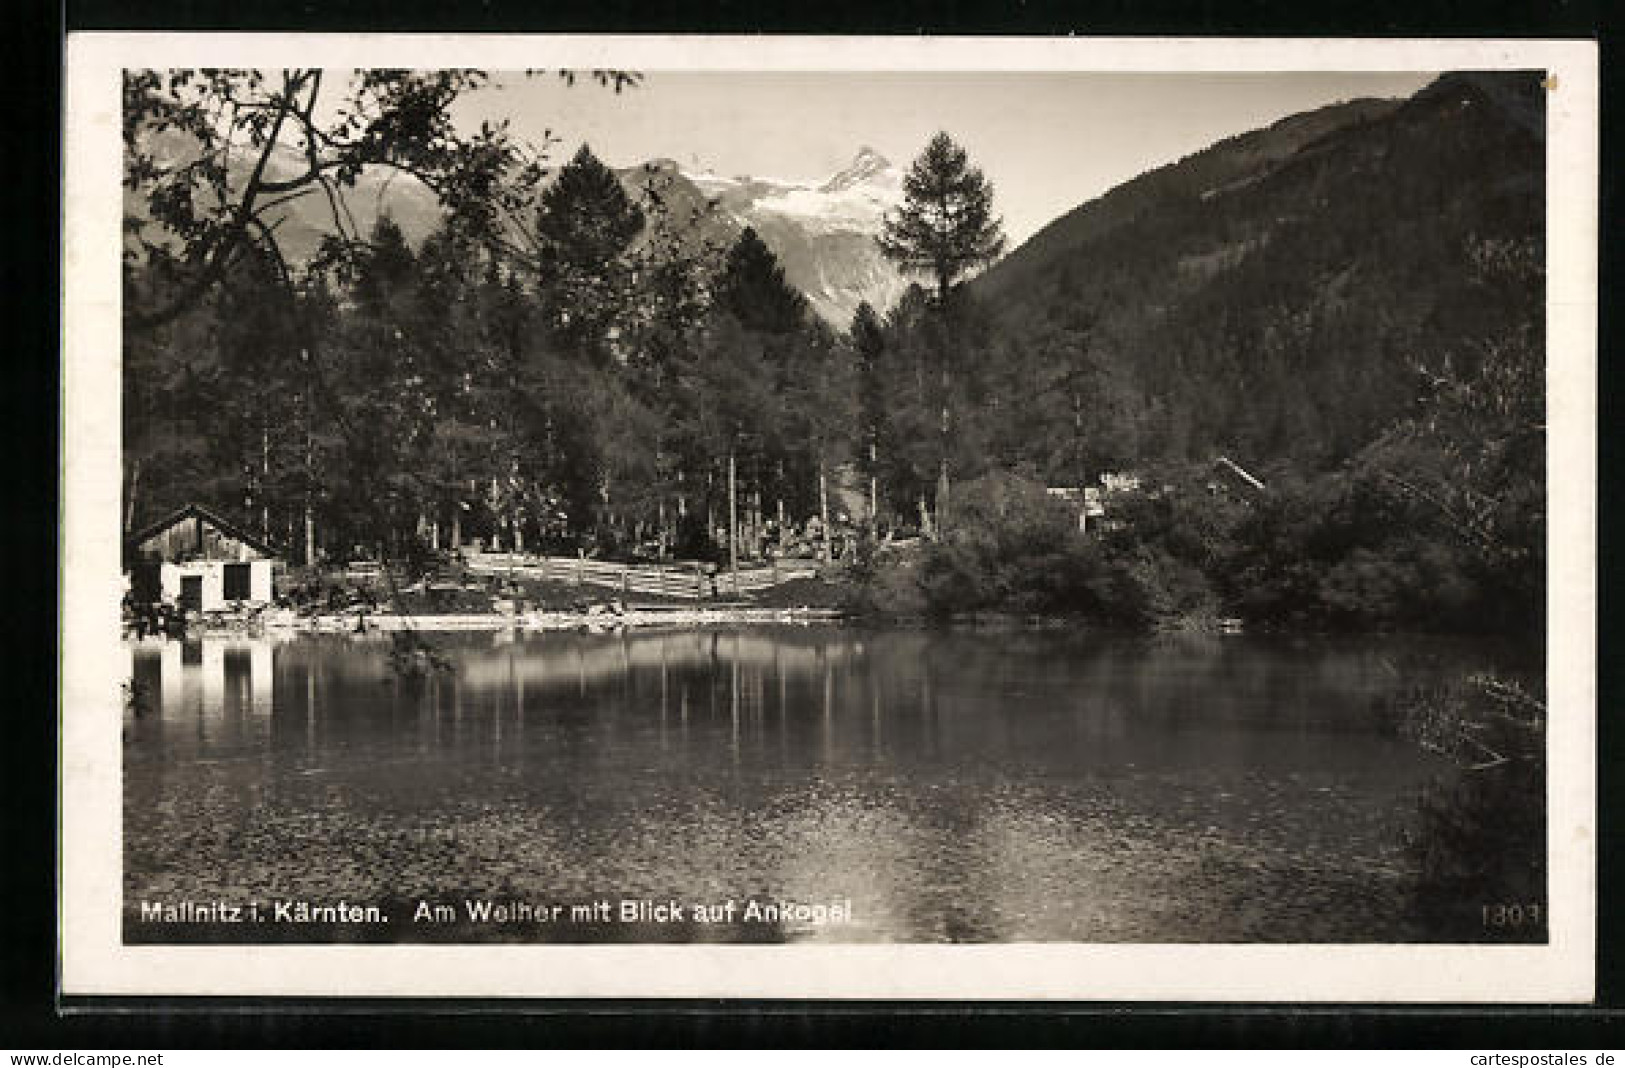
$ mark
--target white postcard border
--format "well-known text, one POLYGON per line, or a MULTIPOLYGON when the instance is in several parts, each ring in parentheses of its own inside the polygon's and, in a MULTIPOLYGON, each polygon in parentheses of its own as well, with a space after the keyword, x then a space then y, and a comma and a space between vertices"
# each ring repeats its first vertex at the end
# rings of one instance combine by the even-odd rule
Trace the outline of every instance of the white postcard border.
POLYGON ((1588 41, 967 38, 665 37, 83 33, 68 38, 64 137, 60 709, 60 961, 62 992, 69 995, 604 997, 677 997, 1456 1002, 1579 1002, 1593 996, 1595 925, 1595 748, 1597 49, 1588 41), (126 67, 294 65, 691 70, 1195 71, 1544 69, 1551 73, 1548 121, 1549 852, 1551 940, 1546 946, 1009 944, 1003 945, 699 946, 425 945, 124 946, 122 942, 120 559, 120 71, 126 67))

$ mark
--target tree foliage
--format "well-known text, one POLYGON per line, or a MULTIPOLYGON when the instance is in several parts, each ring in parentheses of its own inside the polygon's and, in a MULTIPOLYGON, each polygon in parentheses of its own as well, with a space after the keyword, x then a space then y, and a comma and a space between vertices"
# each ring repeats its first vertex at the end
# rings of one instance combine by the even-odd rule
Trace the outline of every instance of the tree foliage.
POLYGON ((540 247, 539 282, 553 327, 576 343, 602 347, 607 329, 624 314, 633 265, 629 253, 644 224, 644 215, 613 173, 584 144, 541 196, 536 231, 540 247))
POLYGON ((728 252, 716 286, 715 301, 719 310, 732 316, 748 329, 765 334, 786 334, 803 327, 808 314, 807 300, 787 282, 783 268, 753 228, 746 227, 728 252))
MULTIPOLYGON (((199 305, 206 294, 237 272, 256 249, 280 261, 278 209, 297 199, 314 198, 326 206, 335 251, 366 241, 346 198, 370 170, 388 170, 427 187, 458 226, 487 243, 535 256, 536 237, 526 217, 547 174, 541 158, 547 147, 522 145, 502 122, 465 133, 453 119, 455 102, 489 83, 485 72, 467 69, 330 71, 321 69, 177 69, 127 71, 123 80, 124 244, 127 282, 140 281, 142 299, 126 303, 125 329, 150 330, 199 305)), ((601 69, 590 76, 616 91, 638 82, 638 75, 601 69)))
POLYGON ((973 269, 990 263, 1002 253, 1005 244, 1001 220, 992 213, 993 189, 979 168, 970 165, 966 151, 945 132, 937 132, 906 172, 903 183, 904 201, 895 215, 889 215, 877 240, 883 254, 904 270, 925 275, 934 281, 939 302, 945 302, 951 286, 973 269))
POLYGON ((511 179, 534 180, 541 172, 499 128, 486 127, 470 138, 457 132, 449 115, 453 100, 486 81, 481 72, 457 70, 426 72, 375 70, 355 72, 335 93, 329 73, 318 69, 278 71, 223 70, 128 71, 123 86, 124 183, 137 210, 125 214, 125 257, 141 278, 165 286, 164 299, 146 299, 127 305, 126 329, 149 329, 193 307, 258 248, 277 254, 275 209, 298 197, 323 197, 329 206, 334 236, 354 243, 362 239, 343 199, 368 167, 387 167, 406 173, 435 191, 450 211, 489 229, 505 203, 497 188, 511 179))

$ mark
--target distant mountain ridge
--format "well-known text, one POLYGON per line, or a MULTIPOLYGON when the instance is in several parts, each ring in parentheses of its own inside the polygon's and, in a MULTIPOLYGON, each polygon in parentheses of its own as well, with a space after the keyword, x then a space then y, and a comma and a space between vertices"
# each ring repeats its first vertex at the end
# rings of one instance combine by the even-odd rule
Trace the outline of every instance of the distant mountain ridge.
POLYGON ((1020 289, 1056 255, 1123 225, 1179 196, 1209 199, 1257 181, 1316 141, 1347 126, 1368 122, 1392 113, 1402 105, 1402 100, 1363 98, 1289 116, 1263 128, 1238 134, 1140 175, 1056 218, 986 271, 976 282, 977 289, 989 295, 1020 289))
MULTIPOLYGON (((812 309, 838 330, 847 328, 859 303, 866 301, 884 313, 910 284, 880 253, 874 241, 885 214, 901 201, 901 173, 880 154, 865 145, 845 167, 824 179, 796 180, 686 173, 671 159, 658 159, 615 171, 630 196, 647 204, 651 187, 673 223, 691 239, 730 243, 749 225, 782 261, 788 280, 806 296, 812 309)), ((413 246, 420 244, 444 216, 436 196, 414 179, 387 168, 368 168, 344 195, 345 223, 366 235, 380 216, 390 216, 413 246)), ((335 225, 327 198, 313 194, 286 203, 273 212, 275 238, 286 257, 293 262, 308 262, 335 225)), ((305 162, 291 150, 277 150, 267 173, 275 179, 299 174, 305 162)), ((139 215, 141 207, 127 190, 126 211, 139 215)), ((172 154, 181 159, 185 154, 176 146, 172 154)))
MULTIPOLYGON (((438 198, 416 179, 386 166, 363 169, 337 206, 345 229, 368 234, 380 216, 388 216, 399 225, 410 243, 416 246, 439 224, 443 214, 438 198)), ((291 263, 305 263, 314 257, 324 238, 336 232, 339 224, 333 218, 334 205, 314 189, 271 210, 267 215, 279 249, 291 263)), ((194 157, 196 144, 174 131, 151 134, 151 145, 159 159, 171 166, 194 157)), ((290 146, 278 145, 267 165, 266 178, 284 181, 304 173, 309 168, 305 159, 290 146)), ((123 192, 125 216, 136 219, 144 218, 147 209, 135 192, 125 187, 123 192)), ((252 161, 246 153, 231 163, 232 182, 245 185, 252 161)))
MULTIPOLYGON (((1189 337, 1165 336, 1163 355, 1144 352, 1154 327, 1166 334, 1180 321, 1199 334, 1207 329, 1228 286, 1268 286, 1262 275, 1290 244, 1325 278, 1339 273, 1303 244, 1331 209, 1362 214, 1367 234, 1391 231, 1371 193, 1385 188, 1384 154, 1403 140, 1405 152, 1449 169, 1463 191, 1480 176, 1465 157, 1441 162, 1450 138, 1429 146, 1430 126, 1466 98, 1496 122, 1480 141, 1504 153, 1498 139, 1539 139, 1543 130, 1542 100, 1514 78, 1497 72, 1447 75, 1406 101, 1361 99, 1317 109, 1229 138, 1131 180, 1053 220, 973 281, 969 288, 1020 335, 1023 321, 1093 316, 1096 349, 1110 353, 1114 371, 1146 391, 1167 389, 1165 362, 1192 346, 1189 337)), ((847 164, 826 177, 810 180, 690 172, 668 158, 616 170, 629 194, 643 201, 653 186, 670 219, 691 238, 727 245, 748 225, 756 230, 817 314, 836 329, 845 329, 861 301, 884 313, 896 303, 912 281, 882 256, 874 239, 902 199, 902 172, 879 152, 862 145, 847 164)), ((435 196, 413 179, 381 167, 363 172, 345 198, 351 223, 364 234, 381 214, 391 217, 417 246, 443 215, 435 196)), ((335 226, 325 197, 310 194, 279 208, 275 236, 290 260, 306 261, 335 226)), ((1480 189, 1476 198, 1513 195, 1521 211, 1533 178, 1521 162, 1496 180, 1522 188, 1480 189)), ((1447 220, 1417 216, 1406 224, 1424 236, 1422 253, 1443 256, 1430 242, 1447 220)), ((275 156, 271 176, 288 176, 304 167, 296 152, 275 156)), ((1425 319, 1413 293, 1394 296, 1407 321, 1425 319)), ((1395 237, 1383 244, 1400 265, 1419 248, 1395 237)), ((1366 274, 1377 271, 1343 233, 1338 240, 1366 274)), ((1509 229, 1489 219, 1484 232, 1509 229)), ((126 210, 141 211, 126 191, 126 210)))

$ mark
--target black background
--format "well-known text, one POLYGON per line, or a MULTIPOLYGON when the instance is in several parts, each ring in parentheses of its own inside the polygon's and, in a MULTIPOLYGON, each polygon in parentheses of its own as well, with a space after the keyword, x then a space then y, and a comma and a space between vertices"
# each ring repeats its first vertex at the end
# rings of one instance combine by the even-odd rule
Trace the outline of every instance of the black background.
POLYGON ((625 0, 475 0, 453 5, 407 0, 253 0, 69 0, 64 10, 45 3, 12 3, 0 41, 0 68, 6 75, 8 213, 3 278, 6 320, 0 352, 10 440, 0 463, 5 482, 0 629, 15 685, 0 709, 0 747, 7 761, 0 876, 1 1047, 55 1049, 292 1046, 298 1047, 875 1045, 1224 1046, 1542 1047, 1580 1051, 1625 1046, 1625 909, 1614 907, 1622 854, 1620 770, 1625 764, 1625 733, 1618 720, 1623 681, 1615 604, 1622 569, 1609 549, 1620 522, 1618 303, 1621 275, 1619 176, 1606 165, 1625 151, 1618 110, 1620 20, 1607 1, 1523 3, 1434 0, 1291 0, 1029 3, 1012 0, 926 4, 819 2, 815 19, 782 0, 715 0, 705 5, 625 0), (503 1003, 500 1007, 445 1001, 330 1001, 291 1003, 191 1000, 80 1004, 63 1013, 55 997, 55 903, 58 503, 61 56, 65 32, 78 29, 278 31, 983 34, 1590 37, 1601 39, 1602 139, 1599 389, 1599 831, 1598 1002, 1592 1007, 1481 1007, 833 1004, 734 1002, 503 1003))

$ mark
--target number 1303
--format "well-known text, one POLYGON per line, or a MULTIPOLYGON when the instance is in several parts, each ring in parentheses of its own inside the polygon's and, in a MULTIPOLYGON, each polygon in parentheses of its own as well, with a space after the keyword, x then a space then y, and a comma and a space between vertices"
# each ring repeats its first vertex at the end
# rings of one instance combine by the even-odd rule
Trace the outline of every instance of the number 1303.
POLYGON ((1486 928, 1521 927, 1540 923, 1542 919, 1542 907, 1538 902, 1527 904, 1499 904, 1482 906, 1482 922, 1486 928))

